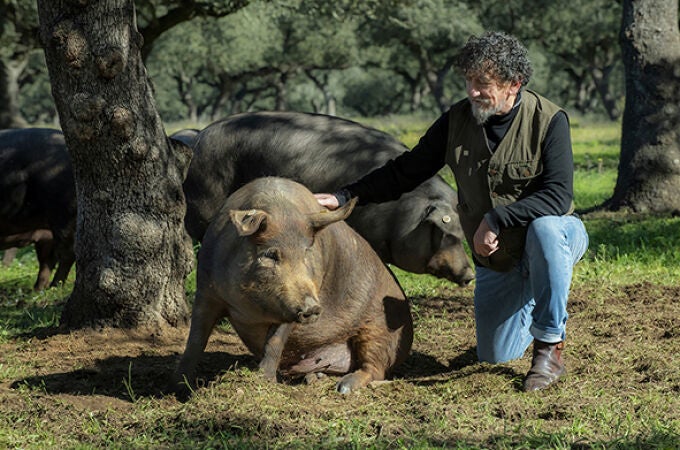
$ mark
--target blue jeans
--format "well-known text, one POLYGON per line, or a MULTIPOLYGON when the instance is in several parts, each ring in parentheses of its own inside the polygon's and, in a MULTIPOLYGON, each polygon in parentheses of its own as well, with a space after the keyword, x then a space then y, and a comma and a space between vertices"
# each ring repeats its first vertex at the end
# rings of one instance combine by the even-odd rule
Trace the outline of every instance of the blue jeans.
POLYGON ((499 272, 478 266, 476 270, 476 284, 474 296, 477 343, 477 353, 480 361, 497 363, 520 358, 534 339, 548 343, 557 343, 564 340, 568 313, 566 308, 574 266, 584 254, 588 245, 588 236, 582 221, 574 216, 545 216, 532 221, 527 232, 524 254, 518 264, 510 272, 499 272))

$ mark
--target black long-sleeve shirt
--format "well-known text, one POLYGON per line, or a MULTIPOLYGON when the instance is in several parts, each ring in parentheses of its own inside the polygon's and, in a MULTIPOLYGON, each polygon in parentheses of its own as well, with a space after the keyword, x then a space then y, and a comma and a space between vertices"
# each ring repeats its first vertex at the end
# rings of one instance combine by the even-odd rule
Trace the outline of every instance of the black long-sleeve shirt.
MULTIPOLYGON (((559 112, 552 119, 543 142, 542 157, 543 170, 532 190, 511 205, 499 206, 488 212, 485 217, 494 231, 508 227, 525 226, 535 218, 547 215, 562 215, 567 213, 571 207, 573 196, 573 159, 568 118, 565 113, 559 112)), ((428 130, 412 150, 403 154, 355 182, 346 186, 337 195, 343 202, 343 197, 359 197, 359 204, 376 203, 397 199, 402 193, 410 191, 424 181, 436 174, 445 164, 445 156, 447 148, 449 119, 448 112, 441 115, 428 130)), ((484 125, 488 143, 491 150, 495 150, 507 131, 517 112, 521 96, 518 97, 512 110, 504 115, 491 116, 484 125)))

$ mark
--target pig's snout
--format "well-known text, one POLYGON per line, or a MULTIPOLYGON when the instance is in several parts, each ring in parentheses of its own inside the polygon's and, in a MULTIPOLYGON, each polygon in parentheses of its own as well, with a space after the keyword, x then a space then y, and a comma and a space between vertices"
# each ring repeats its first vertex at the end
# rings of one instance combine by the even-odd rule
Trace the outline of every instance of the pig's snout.
POLYGON ((302 323, 310 323, 316 320, 321 312, 321 306, 316 298, 310 296, 306 296, 304 303, 297 311, 297 322, 302 323))
POLYGON ((471 281, 475 279, 475 274, 473 270, 469 265, 467 261, 467 257, 464 252, 454 252, 449 249, 445 249, 438 252, 431 258, 426 267, 425 272, 434 276, 447 279, 461 286, 467 286, 471 281))

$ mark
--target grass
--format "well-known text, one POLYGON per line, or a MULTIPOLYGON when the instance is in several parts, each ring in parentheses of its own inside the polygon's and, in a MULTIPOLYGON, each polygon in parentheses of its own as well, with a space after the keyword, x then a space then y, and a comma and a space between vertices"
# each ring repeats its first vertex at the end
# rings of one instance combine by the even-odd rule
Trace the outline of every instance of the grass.
MULTIPOLYGON (((72 287, 73 274, 65 286, 35 294, 31 289, 37 269, 33 252, 25 248, 9 268, 0 268, 0 448, 44 449, 215 448, 425 449, 442 448, 471 449, 680 449, 680 286, 680 218, 592 213, 583 216, 592 241, 586 257, 576 266, 569 308, 570 317, 566 355, 569 374, 557 387, 535 396, 518 392, 530 358, 493 366, 476 362, 472 299, 473 287, 461 288, 435 278, 394 270, 412 302, 416 336, 412 354, 390 383, 373 386, 344 397, 333 392, 333 377, 310 384, 267 384, 260 379, 255 362, 226 322, 213 336, 200 369, 207 381, 187 403, 180 403, 161 389, 184 346, 187 329, 167 330, 157 337, 114 330, 85 331, 45 336, 44 329, 57 324, 62 305, 72 287)), ((615 180, 619 130, 617 125, 574 123, 573 135, 576 167, 576 202, 579 209, 597 205, 611 194, 615 180)), ((427 123, 411 127, 404 118, 394 118, 388 125, 395 134, 417 135, 427 123)), ((194 274, 186 283, 189 297, 195 290, 194 274)))
POLYGON ((575 202, 577 209, 584 210, 598 205, 611 196, 616 181, 620 148, 619 146, 621 131, 619 124, 605 123, 597 123, 584 126, 577 123, 572 125, 572 141, 574 156, 575 173, 574 180, 575 202))

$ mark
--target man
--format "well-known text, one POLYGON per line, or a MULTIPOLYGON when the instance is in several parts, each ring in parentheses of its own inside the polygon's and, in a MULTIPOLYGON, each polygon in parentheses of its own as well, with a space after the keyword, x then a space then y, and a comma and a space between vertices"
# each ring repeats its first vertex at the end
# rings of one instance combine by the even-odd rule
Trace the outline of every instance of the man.
POLYGON ((496 363, 520 358, 533 341, 532 365, 524 381, 525 391, 541 390, 555 383, 566 371, 562 358, 567 317, 566 307, 574 264, 585 254, 588 237, 583 223, 573 214, 573 161, 568 118, 562 109, 534 92, 524 89, 532 73, 526 48, 514 37, 498 32, 489 32, 479 37, 470 38, 458 56, 457 66, 465 77, 467 98, 455 104, 432 125, 414 148, 333 194, 315 194, 321 205, 334 209, 356 196, 360 204, 393 200, 433 175, 447 163, 451 168, 457 182, 460 219, 476 265, 475 312, 478 357, 482 361, 496 363))

